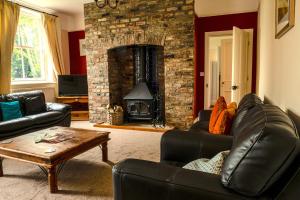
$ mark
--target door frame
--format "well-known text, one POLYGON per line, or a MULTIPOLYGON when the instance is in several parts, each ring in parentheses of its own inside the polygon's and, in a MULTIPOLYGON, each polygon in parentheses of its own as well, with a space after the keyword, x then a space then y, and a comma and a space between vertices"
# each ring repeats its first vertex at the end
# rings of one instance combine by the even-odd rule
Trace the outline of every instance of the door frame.
MULTIPOLYGON (((233 30, 228 30, 224 31, 205 32, 205 52, 204 57, 205 61, 204 76, 204 109, 210 109, 210 105, 211 103, 209 99, 211 90, 209 90, 210 84, 209 86, 210 79, 209 60, 209 47, 210 43, 209 41, 210 37, 212 37, 233 36, 233 30)), ((252 79, 253 63, 253 59, 254 35, 254 30, 255 29, 252 28, 248 29, 241 29, 247 31, 250 33, 251 50, 250 48, 249 54, 251 54, 248 67, 249 66, 248 70, 250 83, 250 88, 252 84, 252 79)))
POLYGON ((209 41, 210 37, 216 37, 229 36, 233 36, 233 30, 229 30, 225 31, 221 31, 209 32, 205 32, 205 57, 204 55, 205 60, 204 79, 204 109, 209 109, 210 105, 210 92, 211 90, 209 89, 210 85, 209 86, 210 79, 209 60, 209 49, 210 43, 209 41))

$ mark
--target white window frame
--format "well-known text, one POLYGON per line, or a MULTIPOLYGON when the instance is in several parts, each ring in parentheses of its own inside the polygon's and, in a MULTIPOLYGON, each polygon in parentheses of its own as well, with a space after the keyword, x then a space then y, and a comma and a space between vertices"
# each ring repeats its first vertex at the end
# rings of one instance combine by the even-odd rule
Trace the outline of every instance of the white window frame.
MULTIPOLYGON (((26 78, 24 77, 25 71, 23 63, 24 62, 23 55, 23 51, 21 51, 22 58, 22 62, 23 78, 18 78, 12 79, 12 85, 30 84, 45 83, 54 83, 53 76, 53 68, 49 62, 50 59, 49 54, 48 46, 46 37, 45 32, 42 26, 42 22, 41 20, 40 37, 40 48, 39 46, 41 61, 41 66, 40 64, 41 72, 41 77, 39 78, 26 78)), ((25 14, 31 15, 31 16, 42 19, 41 13, 24 8, 21 8, 20 15, 25 14)), ((17 47, 15 43, 14 48, 27 49, 35 49, 35 47, 23 46, 22 45, 18 46, 17 47)))

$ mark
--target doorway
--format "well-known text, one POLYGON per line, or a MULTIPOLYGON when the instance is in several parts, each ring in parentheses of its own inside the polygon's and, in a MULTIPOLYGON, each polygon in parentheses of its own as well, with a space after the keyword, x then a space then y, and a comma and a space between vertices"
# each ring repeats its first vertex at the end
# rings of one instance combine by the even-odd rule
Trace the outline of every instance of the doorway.
POLYGON ((245 30, 234 27, 233 30, 216 32, 205 32, 205 87, 204 91, 205 95, 204 102, 204 108, 208 109, 212 108, 219 96, 224 96, 227 103, 234 101, 238 103, 243 96, 251 91, 252 75, 252 61, 253 39, 253 29, 245 29, 245 30))

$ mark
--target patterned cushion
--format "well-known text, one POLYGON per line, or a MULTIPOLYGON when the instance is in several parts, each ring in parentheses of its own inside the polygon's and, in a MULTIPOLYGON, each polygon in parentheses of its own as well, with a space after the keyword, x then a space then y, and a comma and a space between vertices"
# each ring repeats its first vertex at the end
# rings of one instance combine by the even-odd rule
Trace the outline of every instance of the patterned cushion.
POLYGON ((193 122, 194 125, 196 123, 199 122, 199 117, 196 117, 193 122))
POLYGON ((229 151, 224 151, 219 153, 211 159, 202 158, 191 162, 184 166, 183 168, 193 170, 199 171, 207 173, 215 174, 220 175, 221 173, 223 164, 230 151, 228 150, 229 151))
POLYGON ((227 108, 227 105, 224 97, 220 96, 222 97, 219 97, 219 98, 215 104, 211 114, 209 125, 209 132, 213 132, 214 127, 217 121, 219 116, 222 112, 224 110, 227 108))

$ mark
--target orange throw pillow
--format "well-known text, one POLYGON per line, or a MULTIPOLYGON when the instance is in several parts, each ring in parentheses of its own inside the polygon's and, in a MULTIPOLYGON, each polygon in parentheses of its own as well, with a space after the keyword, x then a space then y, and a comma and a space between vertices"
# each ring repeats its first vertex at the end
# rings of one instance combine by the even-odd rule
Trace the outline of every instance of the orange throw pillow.
POLYGON ((234 116, 235 116, 237 107, 235 102, 234 102, 230 104, 229 104, 227 109, 223 110, 219 116, 215 125, 212 131, 209 131, 213 134, 225 134, 225 135, 229 134, 231 127, 234 116))
POLYGON ((225 132, 229 119, 229 114, 228 110, 223 110, 219 116, 217 121, 212 131, 210 131, 210 133, 215 134, 225 134, 225 132))
POLYGON ((224 97, 220 96, 215 104, 211 114, 209 125, 209 132, 213 133, 214 127, 217 121, 219 116, 222 112, 223 111, 227 108, 227 105, 224 97))
POLYGON ((237 105, 236 102, 231 102, 231 103, 227 105, 228 110, 230 108, 232 108, 236 110, 237 109, 237 105))

